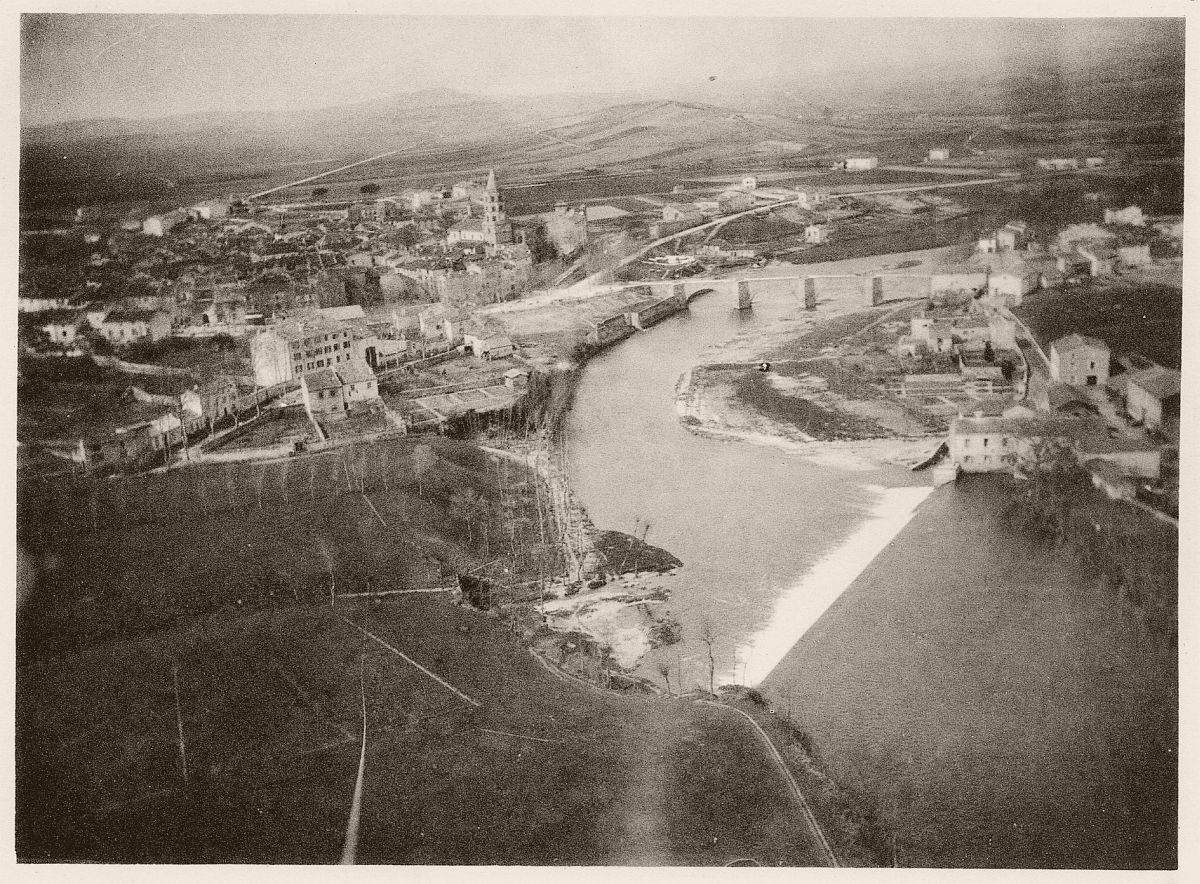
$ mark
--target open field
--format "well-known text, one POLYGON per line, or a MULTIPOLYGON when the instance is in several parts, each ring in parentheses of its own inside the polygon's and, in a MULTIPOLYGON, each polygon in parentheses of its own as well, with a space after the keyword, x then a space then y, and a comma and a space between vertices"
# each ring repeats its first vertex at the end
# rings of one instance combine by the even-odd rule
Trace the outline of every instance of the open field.
MULTIPOLYGON (((908 866, 1170 868, 1175 860, 1176 718, 1176 654, 1159 636, 1146 632, 1113 593, 1085 577, 1066 551, 1033 546, 1005 526, 1002 515, 1006 492, 1001 480, 982 478, 936 491, 888 549, 880 555, 800 642, 776 671, 805 673, 801 679, 768 676, 760 688, 778 706, 789 700, 841 782, 874 796, 879 811, 895 825, 899 863, 908 866)), ((1125 507, 1126 526, 1156 544, 1169 528, 1125 507)), ((1169 573, 1175 564, 1168 556, 1158 565, 1169 573)))

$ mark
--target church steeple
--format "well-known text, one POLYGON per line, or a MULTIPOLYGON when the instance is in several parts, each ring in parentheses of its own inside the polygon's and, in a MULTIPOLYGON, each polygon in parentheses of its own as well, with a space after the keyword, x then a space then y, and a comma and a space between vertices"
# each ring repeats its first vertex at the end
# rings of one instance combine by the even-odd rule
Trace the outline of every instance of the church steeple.
POLYGON ((483 201, 483 217, 482 228, 489 246, 493 249, 503 244, 508 244, 512 242, 512 236, 511 225, 506 221, 502 199, 496 180, 495 172, 493 168, 489 173, 483 201))

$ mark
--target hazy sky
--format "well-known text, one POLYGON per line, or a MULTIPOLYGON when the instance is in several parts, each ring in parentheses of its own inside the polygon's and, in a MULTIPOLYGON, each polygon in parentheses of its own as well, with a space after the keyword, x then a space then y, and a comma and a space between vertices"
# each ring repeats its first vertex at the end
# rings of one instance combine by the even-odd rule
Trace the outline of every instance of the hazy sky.
POLYGON ((394 93, 437 87, 480 93, 654 91, 665 87, 746 80, 802 83, 808 77, 876 75, 922 63, 941 70, 998 70, 1009 73, 1025 59, 1056 59, 1068 66, 1086 56, 1146 42, 1182 46, 1182 26, 1167 20, 892 19, 534 18, 322 16, 56 15, 22 16, 22 124, 28 125, 107 116, 141 117, 214 110, 263 110, 347 103, 394 93))

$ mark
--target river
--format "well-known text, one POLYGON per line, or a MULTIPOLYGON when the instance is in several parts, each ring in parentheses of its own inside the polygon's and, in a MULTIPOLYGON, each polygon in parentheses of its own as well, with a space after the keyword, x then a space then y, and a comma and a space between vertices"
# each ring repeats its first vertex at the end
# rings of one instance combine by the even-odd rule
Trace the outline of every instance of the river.
POLYGON ((894 837, 892 848, 899 864, 928 867, 1171 868, 1174 862, 1176 656, 1128 626, 1116 596, 1087 580, 1067 551, 1034 548, 1005 527, 996 503, 999 491, 984 482, 930 492, 927 478, 898 466, 849 470, 806 458, 802 451, 699 437, 682 427, 674 406, 676 382, 710 346, 798 315, 794 294, 756 294, 753 312, 737 314, 727 293, 699 296, 691 309, 621 343, 588 365, 567 423, 573 488, 598 527, 632 532, 636 519, 651 525, 648 541, 672 551, 685 565, 662 583, 671 589, 670 610, 684 625, 685 642, 649 653, 642 673, 655 679, 667 665, 673 686, 708 688, 709 660, 701 636, 707 623, 714 637, 715 681, 754 685, 813 736, 834 776, 875 808, 894 837))
POLYGON ((690 309, 624 341, 592 361, 584 373, 567 424, 573 489, 598 528, 632 532, 638 522, 651 524, 647 541, 671 551, 685 563, 677 575, 663 579, 671 592, 670 611, 685 627, 682 645, 651 653, 648 663, 667 663, 684 687, 707 686, 709 664, 702 634, 712 635, 717 682, 756 684, 767 676, 858 573, 907 522, 912 509, 929 493, 928 477, 897 467, 841 469, 812 461, 797 451, 699 437, 683 428, 674 406, 678 378, 701 359, 705 349, 759 326, 802 314, 802 306, 784 284, 774 291, 763 284, 751 311, 736 312, 729 294, 713 293, 693 299, 690 309))

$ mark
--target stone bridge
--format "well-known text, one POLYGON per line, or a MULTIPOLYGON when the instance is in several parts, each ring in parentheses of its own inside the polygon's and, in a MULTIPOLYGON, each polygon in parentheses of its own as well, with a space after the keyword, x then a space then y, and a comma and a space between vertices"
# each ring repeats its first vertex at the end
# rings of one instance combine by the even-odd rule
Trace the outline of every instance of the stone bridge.
POLYGON ((764 283, 778 289, 780 284, 791 288, 798 302, 803 302, 806 310, 816 310, 820 298, 840 296, 853 298, 864 306, 877 306, 887 300, 901 300, 929 297, 933 288, 930 274, 877 273, 864 275, 840 274, 761 276, 742 278, 692 278, 658 281, 646 281, 636 284, 650 287, 659 299, 682 293, 684 304, 703 292, 727 293, 739 310, 752 307, 755 290, 761 291, 764 283))

